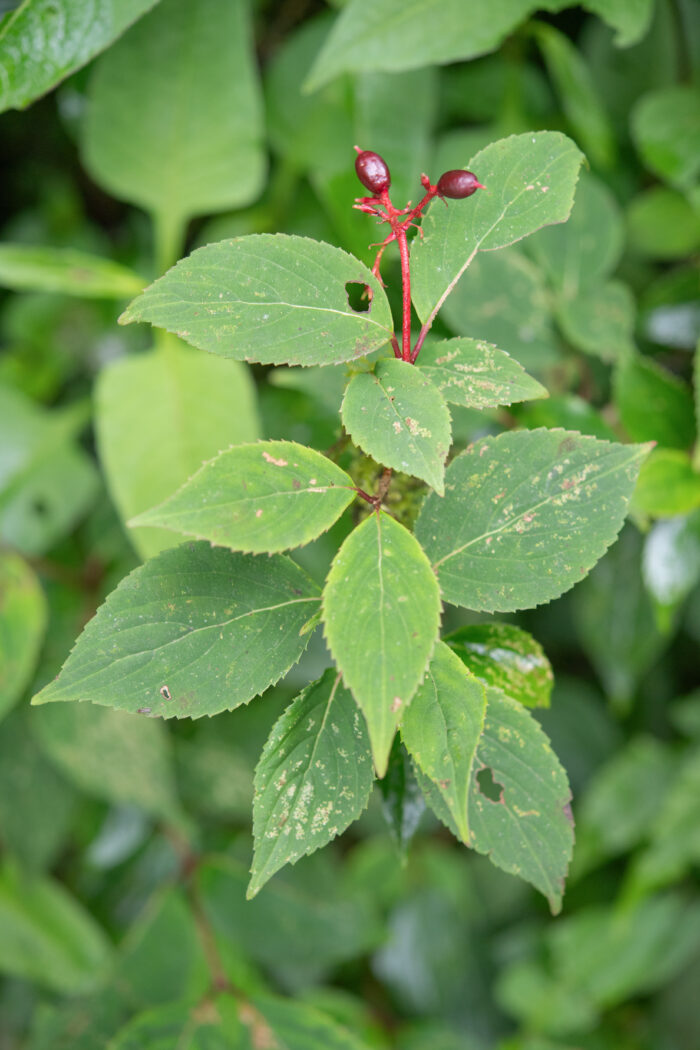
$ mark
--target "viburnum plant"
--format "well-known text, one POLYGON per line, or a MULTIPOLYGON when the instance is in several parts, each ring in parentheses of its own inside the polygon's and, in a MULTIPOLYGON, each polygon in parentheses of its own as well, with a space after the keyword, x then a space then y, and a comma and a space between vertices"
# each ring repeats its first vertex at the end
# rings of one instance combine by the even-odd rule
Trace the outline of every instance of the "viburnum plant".
POLYGON ((620 531, 647 445, 622 445, 559 429, 513 430, 482 438, 451 457, 451 405, 488 410, 547 394, 504 349, 471 338, 436 339, 429 333, 443 303, 478 252, 500 249, 570 214, 582 155, 569 138, 551 131, 511 136, 480 151, 465 170, 446 171, 434 185, 423 175, 424 196, 416 206, 392 204, 389 167, 377 153, 357 150, 356 172, 368 193, 355 206, 390 226, 371 271, 346 251, 299 236, 260 234, 209 244, 178 263, 130 304, 121 322, 147 321, 212 354, 264 364, 340 367, 346 371, 341 440, 327 454, 287 440, 265 440, 224 449, 166 501, 134 519, 134 525, 166 528, 191 540, 158 554, 124 579, 88 624, 58 677, 34 701, 91 701, 157 719, 210 716, 252 701, 297 662, 320 623, 333 664, 293 700, 273 728, 256 768, 251 896, 280 868, 319 848, 346 829, 366 808, 376 775, 399 829, 405 826, 411 777, 430 808, 460 841, 536 886, 558 911, 573 843, 568 780, 530 708, 549 704, 552 670, 538 642, 513 624, 491 619, 440 638, 442 602, 484 613, 510 613, 551 601, 585 577, 620 531), (288 553, 319 537, 346 512, 355 523, 337 552, 325 583, 312 579, 288 553), (384 249, 397 241, 402 279, 402 322, 397 335, 379 269, 384 249), (357 309, 349 293, 359 284, 366 292, 357 309), (414 337, 412 305, 421 325, 414 337))

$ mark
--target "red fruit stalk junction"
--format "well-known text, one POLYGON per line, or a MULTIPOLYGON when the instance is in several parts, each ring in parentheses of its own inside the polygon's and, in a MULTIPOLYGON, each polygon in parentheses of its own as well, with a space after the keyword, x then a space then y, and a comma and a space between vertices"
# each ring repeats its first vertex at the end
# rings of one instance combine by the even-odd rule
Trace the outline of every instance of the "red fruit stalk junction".
POLYGON ((355 170, 362 184, 373 196, 356 198, 354 207, 368 214, 376 216, 381 223, 388 222, 392 230, 380 245, 371 273, 383 284, 380 274, 380 266, 382 255, 388 244, 397 241, 400 255, 402 278, 402 345, 400 349, 395 336, 393 342, 395 356, 411 363, 415 362, 427 332, 422 332, 414 348, 411 347, 411 316, 410 255, 406 232, 413 226, 418 229, 422 237, 422 230, 416 223, 425 208, 435 197, 439 197, 447 204, 446 198, 455 199, 464 199, 470 196, 478 189, 485 189, 474 174, 463 169, 454 169, 443 173, 434 186, 426 174, 420 176, 425 195, 414 208, 410 203, 404 208, 398 210, 393 204, 389 195, 391 180, 389 169, 383 158, 375 152, 362 150, 355 146, 358 155, 355 161, 355 170))

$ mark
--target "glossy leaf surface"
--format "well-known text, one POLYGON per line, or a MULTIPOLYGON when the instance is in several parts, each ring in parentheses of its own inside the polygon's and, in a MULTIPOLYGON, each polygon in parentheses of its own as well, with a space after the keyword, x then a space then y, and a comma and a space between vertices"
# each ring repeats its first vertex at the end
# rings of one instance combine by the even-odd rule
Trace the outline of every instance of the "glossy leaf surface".
POLYGON ((122 315, 120 322, 146 321, 175 333, 193 345, 225 357, 271 364, 334 364, 364 356, 389 341, 393 328, 389 305, 381 286, 362 263, 339 248, 298 236, 258 234, 200 247, 147 289, 122 315), (349 304, 345 287, 348 282, 371 286, 373 295, 370 311, 355 311, 349 304))
POLYGON ((350 534, 335 557, 324 591, 323 610, 326 637, 333 656, 367 721, 375 766, 380 777, 384 774, 395 730, 423 675, 435 643, 440 615, 440 601, 437 581, 422 549, 410 533, 386 514, 380 513, 368 518, 350 534))
POLYGON ((367 805, 373 782, 373 776, 367 731, 363 717, 350 692, 342 685, 340 673, 329 668, 321 678, 304 689, 275 724, 262 752, 255 774, 255 797, 253 811, 255 850, 248 896, 252 898, 278 869, 325 845, 357 818, 367 805))
POLYGON ((571 211, 576 183, 583 156, 571 140, 557 132, 536 132, 512 136, 494 143, 474 156, 467 166, 486 187, 467 200, 451 202, 447 210, 440 201, 432 204, 423 223, 425 236, 414 244, 412 251, 412 296, 419 318, 425 323, 433 317, 479 250, 490 250, 507 246, 533 233, 542 226, 565 221, 571 211))
POLYGON ((446 637, 445 642, 460 658, 473 674, 488 684, 498 688, 527 707, 549 707, 551 692, 554 680, 552 668, 540 644, 527 632, 513 624, 496 621, 464 626, 446 637))
POLYGON ((425 677, 404 716, 401 727, 401 736, 409 752, 423 773, 434 783, 450 813, 463 842, 470 844, 470 793, 477 747, 483 730, 487 704, 485 687, 445 643, 439 641, 425 677))
POLYGON ((516 360, 489 343, 474 339, 458 338, 429 344, 421 349, 417 362, 418 367, 440 390, 448 402, 470 408, 489 408, 547 396, 547 390, 528 374, 516 360))
POLYGON ((354 498, 352 479, 329 459, 312 449, 288 441, 267 441, 230 448, 202 467, 195 476, 167 501, 134 519, 139 525, 156 525, 236 550, 251 552, 277 552, 306 544, 329 528, 354 498))
POLYGON ((584 577, 612 542, 622 525, 639 469, 648 447, 610 443, 562 430, 510 432, 476 442, 452 462, 446 473, 446 497, 427 496, 416 524, 416 534, 437 571, 444 599, 475 610, 506 611, 532 607, 557 597, 584 577))
POLYGON ((263 558, 232 552, 200 542, 168 550, 131 573, 108 598, 78 640, 59 678, 44 688, 34 702, 87 701, 155 717, 201 717, 244 704, 281 677, 300 656, 309 638, 301 632, 318 607, 318 589, 305 572, 285 557, 263 558))
POLYGON ((393 359, 379 361, 374 371, 355 374, 348 385, 342 405, 343 426, 357 445, 379 462, 398 471, 420 477, 442 494, 445 462, 451 443, 451 421, 445 400, 436 386, 409 363, 393 359))

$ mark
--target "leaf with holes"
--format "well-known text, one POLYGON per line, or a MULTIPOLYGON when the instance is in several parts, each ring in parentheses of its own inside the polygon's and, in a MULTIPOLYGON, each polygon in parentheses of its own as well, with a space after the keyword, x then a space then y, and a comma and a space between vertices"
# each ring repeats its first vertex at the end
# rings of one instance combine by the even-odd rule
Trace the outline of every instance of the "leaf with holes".
POLYGON ((478 441, 453 460, 447 471, 445 498, 430 494, 423 505, 414 531, 436 570, 445 600, 476 610, 504 612, 533 607, 559 596, 584 577, 610 546, 622 526, 642 460, 649 453, 649 445, 621 445, 559 429, 510 432, 478 441))
POLYGON ((373 782, 369 740, 363 717, 348 690, 342 686, 340 674, 330 668, 321 678, 304 689, 276 722, 265 745, 255 773, 255 796, 253 810, 253 827, 255 850, 248 896, 253 897, 276 871, 323 846, 347 828, 367 806, 373 782))
POLYGON ((486 706, 486 692, 483 684, 443 642, 439 641, 425 677, 404 716, 401 728, 401 735, 407 749, 420 769, 434 784, 448 809, 462 840, 468 845, 470 840, 469 803, 470 787, 477 746, 483 729, 486 706))
POLYGON ((377 349, 389 340, 394 329, 388 301, 382 287, 362 263, 339 248, 298 236, 258 234, 212 244, 196 250, 143 292, 120 317, 120 324, 143 320, 174 333, 194 346, 226 357, 269 364, 332 364, 357 359, 377 349), (371 287, 373 295, 369 311, 355 311, 350 305, 345 285, 357 283, 371 287))
POLYGON ((458 338, 428 344, 421 351, 417 361, 418 370, 427 375, 448 402, 475 409, 496 407, 548 396, 546 389, 528 374, 517 361, 491 344, 477 339, 458 338))
POLYGON ((513 624, 496 621, 463 626, 445 638, 447 644, 476 676, 486 683, 500 688, 508 695, 529 707, 549 707, 554 678, 551 665, 539 643, 527 632, 513 624))
MULTIPOLYGON (((571 794, 567 777, 539 724, 522 705, 495 687, 486 687, 487 708, 483 730, 477 746, 471 781, 468 807, 471 835, 470 846, 489 857, 494 864, 532 884, 548 898, 553 915, 560 912, 565 880, 574 844, 573 821, 569 806, 571 794)), ((459 837, 457 828, 443 797, 430 779, 419 771, 419 779, 429 804, 439 818, 459 837)))
POLYGON ((393 359, 379 361, 374 372, 357 373, 348 384, 342 406, 343 424, 355 443, 377 461, 400 472, 414 475, 426 481, 442 495, 444 488, 444 463, 451 444, 451 422, 448 408, 440 391, 410 363, 393 359))
POLYGON ((289 441, 267 441, 228 449, 200 469, 197 474, 163 504, 138 516, 131 524, 160 526, 239 551, 272 553, 306 544, 330 528, 354 498, 353 481, 347 474, 319 452, 289 441))
POLYGON ((412 246, 412 296, 418 315, 423 323, 430 323, 447 296, 479 250, 492 250, 514 243, 544 226, 566 221, 572 208, 575 187, 583 155, 573 142, 559 132, 538 132, 512 136, 494 143, 476 155, 467 165, 486 187, 467 201, 451 201, 447 210, 439 200, 431 206, 423 223, 424 237, 412 246))
POLYGON ((310 636, 303 630, 319 604, 318 588, 302 569, 281 555, 265 558, 236 553, 201 542, 167 550, 126 576, 83 631, 58 678, 45 687, 32 702, 86 701, 157 717, 198 717, 232 709, 256 696, 286 673, 299 658, 310 636))
POLYGON ((384 512, 370 516, 348 536, 334 559, 323 594, 323 614, 326 637, 332 654, 367 721, 375 765, 379 776, 384 775, 396 728, 422 677, 435 644, 440 618, 440 597, 436 579, 423 550, 408 531, 384 512))

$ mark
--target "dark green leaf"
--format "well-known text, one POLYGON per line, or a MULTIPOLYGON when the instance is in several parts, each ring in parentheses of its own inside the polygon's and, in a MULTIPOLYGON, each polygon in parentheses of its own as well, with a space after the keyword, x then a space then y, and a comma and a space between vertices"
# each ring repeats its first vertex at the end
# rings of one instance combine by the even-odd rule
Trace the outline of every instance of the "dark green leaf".
POLYGON ((120 318, 121 323, 144 320, 175 333, 193 345, 224 357, 275 364, 332 364, 356 359, 382 346, 391 337, 393 326, 386 294, 367 268, 350 254, 329 245, 297 236, 258 234, 208 245, 193 252, 137 298, 120 318), (349 305, 346 284, 370 285, 373 295, 370 311, 356 311, 349 305))
POLYGON ((464 626, 446 637, 445 641, 475 675, 488 684, 499 688, 506 694, 528 707, 549 707, 553 680, 552 668, 540 644, 527 632, 512 624, 493 621, 487 623, 464 626))
POLYGON ((209 999, 196 1006, 180 1003, 171 1003, 136 1015, 114 1038, 109 1045, 109 1050, 201 1050, 250 1050, 251 1046, 245 1027, 239 1016, 239 1004, 232 996, 220 995, 214 1000, 209 999))
POLYGON ((369 740, 363 718, 349 691, 342 686, 339 673, 328 669, 323 677, 303 690, 275 724, 256 768, 253 825, 256 845, 248 896, 253 897, 276 871, 325 845, 357 818, 367 805, 373 782, 369 740))
POLYGON ((90 298, 130 298, 142 290, 146 282, 136 274, 116 262, 73 250, 5 243, 0 246, 0 285, 16 291, 44 291, 90 298))
POLYGON ((469 845, 471 839, 470 816, 470 794, 477 748, 483 730, 486 711, 486 692, 483 684, 467 669, 462 661, 444 643, 438 642, 425 677, 404 716, 401 727, 401 736, 409 752, 420 769, 434 784, 448 809, 462 841, 469 845))
POLYGON ((416 524, 416 534, 436 570, 445 600, 477 610, 506 611, 531 607, 557 597, 584 577, 612 542, 622 526, 641 462, 649 449, 644 446, 622 446, 558 429, 506 433, 477 442, 454 460, 446 472, 446 497, 427 496, 416 524))
POLYGON ((303 570, 281 555, 265 558, 235 553, 200 542, 168 550, 132 572, 112 593, 82 634, 59 676, 35 697, 34 703, 57 701, 87 701, 154 717, 199 717, 230 709, 247 702, 277 680, 298 660, 309 639, 300 633, 318 605, 318 588, 303 570))
POLYGON ((22 558, 10 551, 0 551, 0 721, 17 701, 28 684, 35 666, 45 629, 47 609, 43 592, 35 573, 22 558))
POLYGON ((0 26, 0 112, 10 108, 22 108, 48 91, 68 75, 84 65, 123 32, 125 28, 153 5, 156 0, 93 0, 90 9, 69 0, 23 0, 0 26))
POLYGON ((343 424, 355 443, 377 461, 394 469, 423 479, 442 495, 443 491, 444 465, 451 443, 451 420, 445 401, 437 387, 411 364, 395 359, 379 361, 374 371, 356 373, 348 385, 342 405, 343 424))
POLYGON ((425 801, 413 771, 411 759, 397 735, 392 745, 386 774, 378 783, 382 799, 382 810, 392 836, 401 853, 405 855, 409 843, 417 830, 421 818, 425 810, 425 801))
POLYGON ((548 396, 544 387, 526 373, 520 364, 503 351, 486 342, 463 338, 430 343, 421 350, 417 363, 420 372, 424 372, 449 402, 469 408, 482 408, 495 407, 548 396))
POLYGON ((312 449, 288 441, 269 441, 229 448, 205 465, 166 502, 134 519, 136 525, 157 525, 239 551, 272 553, 303 545, 316 538, 330 527, 354 498, 352 479, 329 459, 312 449))
POLYGON ((384 775, 395 730, 424 673, 435 643, 440 617, 440 599, 438 585, 424 552, 411 534, 384 512, 368 518, 349 535, 334 559, 323 596, 325 633, 334 659, 367 720, 375 765, 379 776, 384 775))
POLYGON ((648 358, 637 356, 619 366, 615 376, 615 399, 623 425, 631 438, 636 441, 655 441, 666 448, 687 449, 693 444, 695 437, 694 403, 690 388, 677 377, 648 358))

